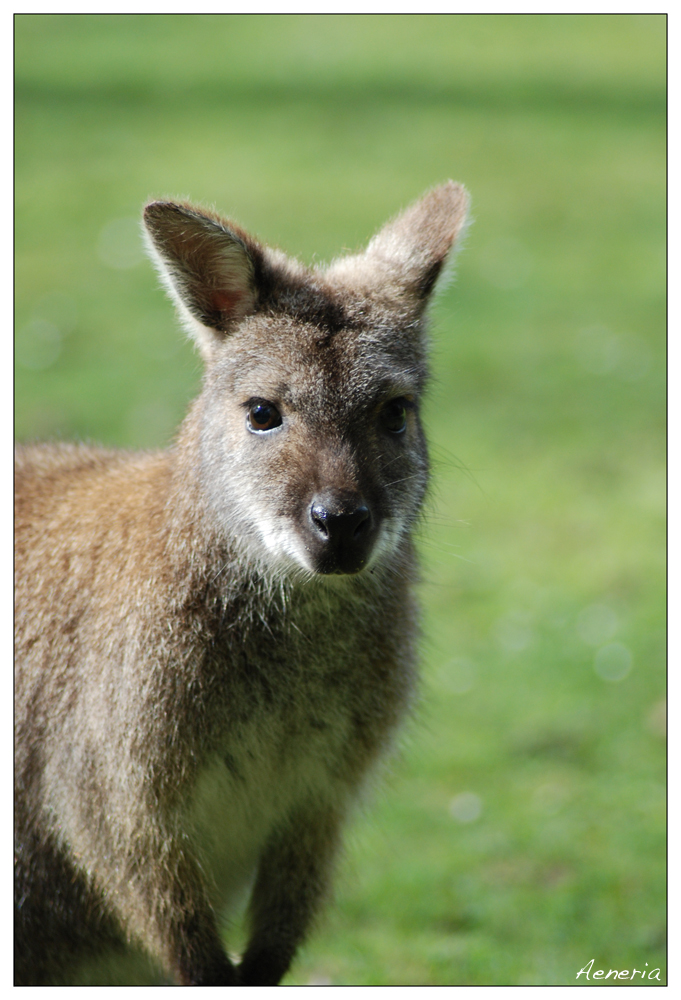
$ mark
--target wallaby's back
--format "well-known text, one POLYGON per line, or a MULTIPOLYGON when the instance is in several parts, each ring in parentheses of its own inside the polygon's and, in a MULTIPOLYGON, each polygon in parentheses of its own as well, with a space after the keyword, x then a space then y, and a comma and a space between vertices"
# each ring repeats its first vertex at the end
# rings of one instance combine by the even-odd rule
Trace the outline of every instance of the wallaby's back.
POLYGON ((438 272, 464 220, 466 198, 452 183, 432 191, 381 231, 364 253, 309 272, 213 214, 175 203, 151 203, 144 213, 152 254, 205 360, 205 382, 171 450, 141 455, 60 444, 19 449, 17 461, 16 567, 17 983, 136 981, 160 970, 180 984, 274 984, 282 977, 327 891, 343 819, 373 762, 387 747, 413 692, 417 630, 411 531, 422 505, 429 466, 418 410, 427 375, 423 315, 438 272), (240 965, 231 964, 220 938, 220 922, 248 892, 251 938, 240 965))

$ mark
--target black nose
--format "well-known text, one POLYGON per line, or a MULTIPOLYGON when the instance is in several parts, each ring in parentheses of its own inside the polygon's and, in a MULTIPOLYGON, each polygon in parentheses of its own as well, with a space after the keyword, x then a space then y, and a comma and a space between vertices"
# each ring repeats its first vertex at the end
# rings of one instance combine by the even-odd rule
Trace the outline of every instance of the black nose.
POLYGON ((323 573, 354 573, 360 570, 367 561, 375 536, 373 519, 369 508, 361 498, 329 495, 316 495, 310 508, 310 519, 316 545, 318 569, 323 573))
POLYGON ((366 532, 370 525, 370 515, 368 506, 361 504, 349 509, 333 509, 328 502, 315 501, 311 508, 311 516, 313 522, 321 534, 334 544, 353 544, 366 532))

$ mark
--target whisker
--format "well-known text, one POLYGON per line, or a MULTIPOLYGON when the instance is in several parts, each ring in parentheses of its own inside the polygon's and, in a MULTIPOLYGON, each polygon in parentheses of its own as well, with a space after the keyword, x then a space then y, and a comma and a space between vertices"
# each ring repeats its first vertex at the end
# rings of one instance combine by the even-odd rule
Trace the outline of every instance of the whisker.
POLYGON ((404 482, 412 478, 416 478, 422 474, 418 472, 402 478, 391 482, 384 485, 386 488, 399 483, 404 482))

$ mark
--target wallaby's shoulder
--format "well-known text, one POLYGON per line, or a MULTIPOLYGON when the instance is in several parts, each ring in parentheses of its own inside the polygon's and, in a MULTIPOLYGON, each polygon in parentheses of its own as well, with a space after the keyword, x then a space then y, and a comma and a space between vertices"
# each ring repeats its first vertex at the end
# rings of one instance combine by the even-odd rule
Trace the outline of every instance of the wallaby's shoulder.
POLYGON ((162 533, 154 528, 162 522, 171 477, 168 453, 135 453, 75 444, 56 443, 18 447, 15 458, 15 539, 17 588, 31 594, 48 588, 56 601, 63 596, 65 566, 75 586, 83 586, 83 573, 90 577, 98 564, 104 569, 108 561, 113 586, 117 565, 123 560, 130 561, 130 552, 136 547, 136 563, 141 566, 151 551, 158 552, 163 543, 162 533))
POLYGON ((118 482, 133 479, 139 483, 145 479, 162 477, 168 465, 167 454, 160 452, 129 452, 75 443, 60 442, 22 445, 15 445, 15 498, 20 507, 23 501, 46 504, 60 502, 70 493, 91 489, 109 490, 118 482))
POLYGON ((70 472, 90 468, 101 468, 118 453, 101 448, 70 442, 15 444, 15 474, 19 483, 29 482, 34 479, 63 475, 70 472))
POLYGON ((19 478, 50 477, 67 476, 74 473, 85 474, 90 470, 98 474, 107 470, 114 470, 130 466, 137 468, 153 464, 163 454, 159 452, 130 452, 123 450, 72 442, 15 444, 15 472, 19 478))

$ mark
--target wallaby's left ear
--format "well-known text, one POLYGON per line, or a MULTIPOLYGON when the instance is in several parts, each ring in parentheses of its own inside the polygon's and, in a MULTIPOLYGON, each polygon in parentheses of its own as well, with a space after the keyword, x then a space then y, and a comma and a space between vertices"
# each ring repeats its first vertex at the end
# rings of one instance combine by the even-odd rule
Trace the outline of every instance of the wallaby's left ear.
POLYGON ((144 208, 144 218, 148 249, 188 331, 197 341, 204 357, 209 357, 214 346, 245 316, 254 311, 257 302, 256 263, 262 253, 253 240, 235 226, 216 216, 186 204, 170 202, 152 202, 144 208))
POLYGON ((364 254, 340 259, 331 265, 328 275, 344 281, 348 279, 383 290, 385 296, 409 302, 418 309, 425 305, 451 249, 465 227, 469 201, 468 194, 463 186, 451 180, 430 191, 383 227, 371 240, 364 254))

